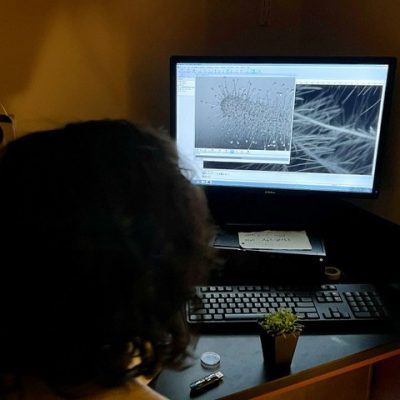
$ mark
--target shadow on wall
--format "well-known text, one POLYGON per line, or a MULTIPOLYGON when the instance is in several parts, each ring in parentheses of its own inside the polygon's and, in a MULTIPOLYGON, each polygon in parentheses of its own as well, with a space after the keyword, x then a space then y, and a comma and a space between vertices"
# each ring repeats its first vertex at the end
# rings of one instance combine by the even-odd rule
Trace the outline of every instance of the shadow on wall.
POLYGON ((128 118, 146 124, 167 126, 169 110, 169 57, 173 54, 189 54, 193 53, 204 54, 205 7, 202 2, 193 4, 183 0, 171 0, 168 4, 163 0, 148 1, 144 0, 118 0, 111 2, 100 2, 93 0, 72 0, 67 2, 54 0, 37 0, 34 5, 18 0, 1 8, 5 23, 0 24, 0 48, 9 61, 0 66, 0 99, 12 113, 16 114, 18 134, 33 130, 49 128, 73 120, 97 118, 128 118))
POLYGON ((209 0, 196 2, 184 0, 154 0, 150 2, 145 0, 141 9, 141 19, 133 21, 137 28, 137 35, 141 39, 136 49, 131 48, 130 57, 129 86, 133 92, 129 106, 131 110, 135 110, 148 122, 165 127, 169 127, 169 58, 173 55, 203 55, 208 53, 205 31, 206 20, 206 7, 209 0))
POLYGON ((138 36, 121 31, 122 25, 118 19, 115 10, 120 10, 127 15, 128 1, 120 0, 120 7, 113 8, 106 2, 98 2, 91 0, 72 0, 67 2, 54 0, 39 0, 33 3, 18 0, 1 8, 5 22, 0 25, 1 40, 0 48, 9 61, 1 66, 0 99, 17 118, 17 126, 22 133, 31 130, 50 128, 72 120, 113 117, 128 117, 126 93, 130 92, 127 83, 128 70, 127 55, 130 44, 140 40, 138 36), (131 40, 126 40, 129 35, 131 40))
POLYGON ((214 55, 244 55, 275 56, 286 55, 290 56, 299 55, 304 55, 305 47, 301 46, 302 40, 303 18, 303 7, 304 0, 283 0, 275 1, 271 0, 261 1, 238 0, 212 1, 206 1, 206 24, 205 31, 207 54, 214 55))
POLYGON ((28 2, 21 0, 15 0, 2 3, 1 8, 2 20, 0 26, 0 50, 2 59, 0 72, 0 99, 6 98, 16 93, 23 91, 30 79, 46 35, 48 24, 52 17, 54 9, 57 7, 58 0, 38 0, 34 2, 28 2))

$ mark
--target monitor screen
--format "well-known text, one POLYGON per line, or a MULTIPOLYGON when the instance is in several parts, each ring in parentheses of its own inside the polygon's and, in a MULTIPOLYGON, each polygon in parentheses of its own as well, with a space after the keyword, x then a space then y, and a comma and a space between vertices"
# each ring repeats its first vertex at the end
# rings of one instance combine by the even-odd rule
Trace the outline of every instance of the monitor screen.
POLYGON ((393 58, 332 58, 198 57, 171 57, 171 129, 176 138, 182 168, 188 172, 193 183, 209 187, 253 188, 271 192, 290 191, 323 192, 372 196, 377 196, 377 172, 382 135, 386 122, 395 62, 393 58))

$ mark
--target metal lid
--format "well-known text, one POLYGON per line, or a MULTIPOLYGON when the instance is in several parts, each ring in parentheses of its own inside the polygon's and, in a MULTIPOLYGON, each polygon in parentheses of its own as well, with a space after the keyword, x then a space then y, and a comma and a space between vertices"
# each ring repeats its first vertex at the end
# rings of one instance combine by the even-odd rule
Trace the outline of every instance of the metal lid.
POLYGON ((220 364, 220 355, 214 352, 204 352, 201 356, 200 361, 201 359, 201 365, 205 368, 212 369, 214 368, 218 368, 220 364))

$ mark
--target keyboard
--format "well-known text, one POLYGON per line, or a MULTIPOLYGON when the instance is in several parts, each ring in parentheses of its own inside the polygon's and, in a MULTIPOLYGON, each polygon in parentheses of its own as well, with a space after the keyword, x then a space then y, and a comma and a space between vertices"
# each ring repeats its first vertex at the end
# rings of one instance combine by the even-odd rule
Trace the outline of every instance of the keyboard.
POLYGON ((187 320, 190 325, 197 325, 204 328, 243 327, 258 327, 255 323, 267 313, 271 313, 280 308, 286 308, 296 313, 300 321, 305 327, 305 331, 313 331, 331 333, 344 331, 365 330, 384 327, 390 319, 389 313, 376 289, 370 284, 329 284, 306 289, 302 287, 288 286, 202 286, 196 287, 196 295, 194 299, 187 303, 186 310, 187 320))

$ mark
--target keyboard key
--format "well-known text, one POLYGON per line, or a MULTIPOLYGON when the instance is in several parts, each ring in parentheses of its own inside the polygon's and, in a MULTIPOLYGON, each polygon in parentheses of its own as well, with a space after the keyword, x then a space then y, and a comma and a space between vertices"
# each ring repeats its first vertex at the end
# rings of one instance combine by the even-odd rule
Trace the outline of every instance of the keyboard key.
POLYGON ((370 312, 366 311, 362 312, 356 312, 354 313, 355 317, 360 318, 371 318, 372 316, 370 312))
POLYGON ((260 319, 264 317, 264 314, 260 313, 248 313, 244 314, 238 314, 240 315, 232 314, 225 314, 225 319, 230 320, 228 319, 241 320, 256 320, 260 319))
POLYGON ((299 313, 304 313, 316 311, 315 307, 311 308, 311 307, 302 308, 298 307, 295 307, 294 310, 296 314, 299 313))
POLYGON ((314 307, 314 303, 310 302, 299 302, 295 305, 298 307, 314 307))

